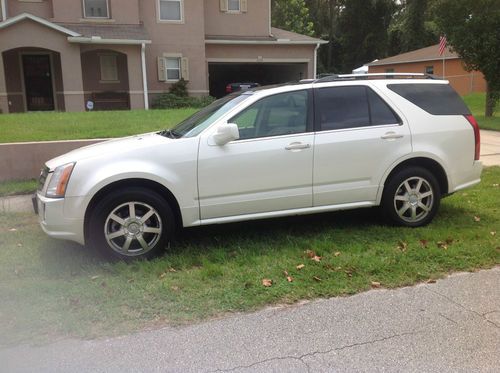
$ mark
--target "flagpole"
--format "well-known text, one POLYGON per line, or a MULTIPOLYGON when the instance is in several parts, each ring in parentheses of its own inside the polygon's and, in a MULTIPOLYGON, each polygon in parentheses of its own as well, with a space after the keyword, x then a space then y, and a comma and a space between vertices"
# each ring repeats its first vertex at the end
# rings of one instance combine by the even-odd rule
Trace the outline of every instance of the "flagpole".
POLYGON ((445 68, 445 58, 443 53, 442 67, 443 65, 443 79, 447 78, 446 77, 445 68))

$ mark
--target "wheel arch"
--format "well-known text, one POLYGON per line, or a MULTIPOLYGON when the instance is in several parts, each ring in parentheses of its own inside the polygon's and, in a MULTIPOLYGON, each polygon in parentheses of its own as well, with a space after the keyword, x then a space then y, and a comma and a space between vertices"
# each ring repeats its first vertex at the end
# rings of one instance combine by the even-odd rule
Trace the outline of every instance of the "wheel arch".
POLYGON ((104 186, 96 193, 94 195, 87 206, 84 218, 84 238, 86 243, 89 229, 89 218, 100 200, 107 194, 118 189, 130 187, 138 187, 152 190, 159 194, 171 207, 175 217, 175 223, 177 227, 182 227, 182 216, 179 205, 177 200, 171 191, 163 185, 155 181, 141 178, 132 178, 128 179, 124 179, 113 182, 104 186))
MULTIPOLYGON (((414 158, 406 159, 395 166, 386 176, 383 181, 384 187, 390 179, 401 170, 413 166, 422 167, 426 169, 432 173, 436 178, 439 184, 441 196, 444 196, 448 194, 449 187, 449 183, 448 178, 446 172, 444 168, 440 163, 433 159, 426 157, 416 157, 414 158)), ((381 191, 380 198, 382 197, 384 191, 381 191)))

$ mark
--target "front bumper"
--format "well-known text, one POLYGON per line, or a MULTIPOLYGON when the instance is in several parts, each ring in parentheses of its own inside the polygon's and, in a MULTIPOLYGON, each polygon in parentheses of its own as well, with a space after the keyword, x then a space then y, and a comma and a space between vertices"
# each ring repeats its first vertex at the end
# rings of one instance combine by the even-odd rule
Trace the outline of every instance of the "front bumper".
POLYGON ((65 215, 64 207, 65 203, 65 198, 57 199, 45 197, 38 192, 32 199, 34 211, 38 216, 39 223, 44 232, 51 237, 59 239, 64 239, 73 241, 83 245, 85 243, 84 236, 84 219, 76 218, 70 218, 65 215))

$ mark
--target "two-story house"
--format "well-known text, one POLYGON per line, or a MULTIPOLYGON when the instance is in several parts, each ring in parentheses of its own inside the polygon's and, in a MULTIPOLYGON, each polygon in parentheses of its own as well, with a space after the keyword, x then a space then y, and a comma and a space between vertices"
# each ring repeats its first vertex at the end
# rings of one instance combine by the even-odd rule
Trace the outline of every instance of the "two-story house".
POLYGON ((271 13, 270 0, 0 0, 0 109, 3 113, 44 110, 79 111, 104 108, 148 108, 154 96, 167 90, 171 84, 182 78, 188 81, 188 89, 191 95, 223 95, 226 83, 250 81, 269 84, 314 77, 316 73, 316 52, 324 41, 271 27, 271 13))

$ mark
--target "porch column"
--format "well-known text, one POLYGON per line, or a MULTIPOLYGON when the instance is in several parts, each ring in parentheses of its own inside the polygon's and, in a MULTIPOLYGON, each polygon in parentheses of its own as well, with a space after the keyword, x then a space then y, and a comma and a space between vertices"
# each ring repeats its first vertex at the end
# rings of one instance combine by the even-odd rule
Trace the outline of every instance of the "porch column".
POLYGON ((141 54, 141 46, 132 46, 127 51, 128 76, 129 80, 130 104, 130 109, 145 109, 144 101, 142 65, 141 54))
POLYGON ((5 114, 10 112, 9 111, 8 100, 6 82, 4 66, 2 53, 0 51, 0 108, 1 112, 5 114))
POLYGON ((81 111, 85 110, 83 83, 80 50, 80 45, 71 45, 68 51, 60 52, 63 87, 63 92, 65 104, 65 110, 69 112, 81 111))

